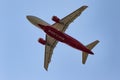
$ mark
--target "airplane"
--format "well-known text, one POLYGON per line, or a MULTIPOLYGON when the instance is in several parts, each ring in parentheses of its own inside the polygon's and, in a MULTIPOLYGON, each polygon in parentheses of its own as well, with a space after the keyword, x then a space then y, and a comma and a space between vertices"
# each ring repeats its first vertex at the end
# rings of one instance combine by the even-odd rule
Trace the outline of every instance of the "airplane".
POLYGON ((43 20, 35 16, 29 15, 25 17, 32 23, 32 24, 41 29, 46 33, 46 36, 45 41, 43 38, 39 38, 38 41, 40 43, 43 45, 45 45, 45 54, 44 63, 44 67, 47 72, 49 64, 50 63, 54 48, 55 48, 58 42, 58 41, 66 44, 78 50, 82 51, 82 63, 85 64, 88 56, 88 54, 93 54, 91 55, 95 54, 90 50, 94 47, 99 43, 99 40, 97 40, 91 43, 86 46, 84 45, 79 41, 69 35, 65 33, 64 33, 68 27, 70 23, 74 21, 88 6, 84 5, 65 17, 61 19, 60 20, 57 16, 53 16, 52 19, 55 23, 51 25, 43 20))

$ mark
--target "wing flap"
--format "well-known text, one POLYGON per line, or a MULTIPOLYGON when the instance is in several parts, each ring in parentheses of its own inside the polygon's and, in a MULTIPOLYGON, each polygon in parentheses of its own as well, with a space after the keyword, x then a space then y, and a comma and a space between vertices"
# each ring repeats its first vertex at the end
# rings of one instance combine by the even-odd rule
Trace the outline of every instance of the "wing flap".
POLYGON ((67 16, 60 20, 60 23, 56 23, 52 25, 52 26, 62 32, 66 32, 65 31, 68 27, 70 23, 74 21, 79 15, 80 17, 80 14, 89 6, 83 6, 81 7, 68 15, 67 16))
POLYGON ((49 63, 51 62, 51 58, 53 53, 53 51, 55 47, 58 42, 58 41, 48 35, 46 35, 46 40, 48 44, 46 44, 45 48, 45 52, 44 63, 44 67, 47 71, 49 63))
POLYGON ((61 22, 66 25, 68 25, 72 22, 79 16, 80 16, 80 14, 89 6, 83 6, 81 7, 72 13, 62 19, 61 22))

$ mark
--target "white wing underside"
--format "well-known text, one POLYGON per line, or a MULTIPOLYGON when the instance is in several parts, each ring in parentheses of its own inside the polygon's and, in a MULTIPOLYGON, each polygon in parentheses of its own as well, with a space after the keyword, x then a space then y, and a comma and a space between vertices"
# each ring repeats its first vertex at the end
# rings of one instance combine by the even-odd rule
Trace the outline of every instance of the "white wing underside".
MULTIPOLYGON (((87 7, 88 6, 83 6, 81 7, 72 13, 60 20, 60 23, 56 23, 51 26, 55 28, 62 32, 65 32, 71 22, 72 22, 84 11, 87 7)), ((48 35, 46 35, 46 40, 48 44, 49 42, 49 45, 46 44, 45 49, 45 54, 44 63, 44 67, 47 71, 48 67, 49 63, 50 63, 53 52, 53 51, 55 47, 58 42, 58 41, 48 35)))

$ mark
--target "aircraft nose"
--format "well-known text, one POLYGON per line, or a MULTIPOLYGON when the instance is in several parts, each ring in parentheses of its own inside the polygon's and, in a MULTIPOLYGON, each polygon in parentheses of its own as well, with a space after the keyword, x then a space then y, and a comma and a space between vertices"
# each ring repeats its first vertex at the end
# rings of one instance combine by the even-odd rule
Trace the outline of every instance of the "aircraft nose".
POLYGON ((25 17, 33 24, 33 25, 38 26, 40 20, 38 20, 40 19, 34 16, 29 15, 25 17))
POLYGON ((29 21, 31 18, 31 16, 26 16, 26 17, 29 21))
POLYGON ((26 17, 31 23, 33 21, 34 17, 32 16, 26 16, 26 17))

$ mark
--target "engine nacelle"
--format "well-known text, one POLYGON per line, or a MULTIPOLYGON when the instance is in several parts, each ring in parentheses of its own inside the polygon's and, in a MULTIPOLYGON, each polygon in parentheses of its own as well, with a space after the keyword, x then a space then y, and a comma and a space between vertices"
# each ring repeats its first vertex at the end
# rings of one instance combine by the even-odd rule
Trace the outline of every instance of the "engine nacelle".
POLYGON ((46 42, 43 38, 39 38, 38 41, 40 43, 44 45, 46 44, 46 42))
POLYGON ((53 16, 52 19, 54 22, 59 23, 60 21, 60 20, 57 16, 53 16))

